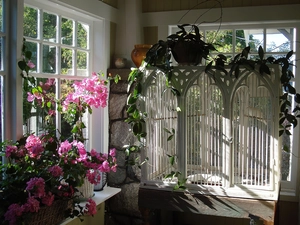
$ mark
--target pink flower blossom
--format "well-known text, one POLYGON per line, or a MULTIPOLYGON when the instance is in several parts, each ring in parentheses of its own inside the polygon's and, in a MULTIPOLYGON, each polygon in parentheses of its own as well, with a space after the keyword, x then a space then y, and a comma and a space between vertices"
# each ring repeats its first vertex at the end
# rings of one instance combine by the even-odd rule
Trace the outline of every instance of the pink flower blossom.
POLYGON ((88 170, 87 175, 86 173, 87 178, 91 184, 99 184, 101 180, 101 173, 97 170, 88 170))
POLYGON ((31 69, 35 67, 35 64, 33 63, 29 60, 27 63, 27 66, 31 69))
POLYGON ((33 195, 33 196, 41 198, 42 197, 45 195, 45 182, 43 178, 39 178, 36 177, 32 178, 26 183, 27 185, 26 190, 31 192, 33 195))
POLYGON ((117 164, 116 164, 112 166, 111 169, 114 173, 115 172, 117 171, 117 164))
POLYGON ((9 206, 7 211, 6 212, 4 216, 5 218, 5 220, 9 221, 9 225, 16 225, 17 223, 17 217, 20 217, 21 216, 23 212, 23 208, 18 204, 16 204, 14 203, 9 206))
POLYGON ((96 214, 97 212, 95 200, 94 202, 92 199, 88 199, 88 203, 87 201, 85 208, 85 213, 87 213, 87 215, 91 215, 92 216, 96 214))
POLYGON ((39 201, 32 196, 28 198, 26 203, 22 206, 24 212, 38 212, 40 208, 40 204, 39 201))
POLYGON ((68 152, 72 149, 72 144, 67 141, 69 140, 67 140, 61 143, 59 148, 58 151, 59 155, 62 155, 68 152))
POLYGON ((110 149, 109 155, 113 157, 117 156, 116 155, 116 150, 117 149, 114 148, 110 149))
POLYGON ((63 174, 63 170, 60 166, 56 165, 53 166, 48 169, 48 170, 51 174, 53 177, 58 177, 62 175, 63 174))
POLYGON ((5 156, 9 158, 12 154, 16 153, 18 150, 17 146, 13 146, 10 145, 6 146, 6 149, 5 156))
POLYGON ((110 166, 108 161, 104 161, 100 167, 99 168, 100 171, 103 172, 110 172, 110 166))
POLYGON ((33 93, 27 92, 27 101, 29 102, 33 102, 35 98, 35 95, 31 94, 33 93))
POLYGON ((52 116, 56 115, 56 111, 54 110, 49 110, 48 113, 48 115, 52 116))
POLYGON ((54 200, 54 198, 55 196, 50 192, 42 198, 42 203, 48 206, 51 206, 54 200))
POLYGON ((33 135, 29 135, 31 136, 27 137, 25 146, 29 153, 29 156, 32 158, 38 158, 44 150, 42 143, 39 137, 33 135))

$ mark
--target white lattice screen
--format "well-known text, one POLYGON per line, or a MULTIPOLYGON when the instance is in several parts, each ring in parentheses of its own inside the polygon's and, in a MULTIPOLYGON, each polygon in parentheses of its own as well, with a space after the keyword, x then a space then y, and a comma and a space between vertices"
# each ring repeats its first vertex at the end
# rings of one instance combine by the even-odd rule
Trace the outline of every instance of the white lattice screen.
POLYGON ((210 74, 206 74, 203 67, 175 67, 173 74, 172 84, 180 91, 181 96, 175 96, 166 88, 164 74, 155 70, 149 70, 145 83, 146 90, 145 95, 145 109, 148 114, 147 127, 147 141, 144 156, 149 158, 148 164, 144 167, 143 182, 148 183, 168 183, 163 177, 172 171, 180 171, 188 180, 188 185, 192 188, 206 186, 223 188, 240 187, 249 189, 254 188, 274 191, 279 180, 279 172, 278 135, 279 99, 280 89, 278 69, 272 68, 272 76, 266 75, 262 76, 255 71, 242 70, 238 78, 223 74, 218 71, 214 71, 210 74), (167 141, 168 134, 164 131, 164 127, 169 130, 174 129, 176 133, 174 140, 167 141), (178 155, 178 162, 171 167, 168 155, 178 155), (176 112, 178 106, 182 111, 176 112))

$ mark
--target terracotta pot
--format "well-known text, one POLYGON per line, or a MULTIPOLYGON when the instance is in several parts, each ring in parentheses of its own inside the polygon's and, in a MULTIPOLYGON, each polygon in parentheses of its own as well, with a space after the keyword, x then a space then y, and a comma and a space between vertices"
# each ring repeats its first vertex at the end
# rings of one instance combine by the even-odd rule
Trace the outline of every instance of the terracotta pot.
POLYGON ((135 48, 132 50, 131 54, 131 58, 134 63, 137 66, 135 67, 140 67, 140 66, 142 62, 146 57, 146 54, 148 51, 152 46, 153 45, 141 44, 137 44, 139 45, 134 45, 135 48))

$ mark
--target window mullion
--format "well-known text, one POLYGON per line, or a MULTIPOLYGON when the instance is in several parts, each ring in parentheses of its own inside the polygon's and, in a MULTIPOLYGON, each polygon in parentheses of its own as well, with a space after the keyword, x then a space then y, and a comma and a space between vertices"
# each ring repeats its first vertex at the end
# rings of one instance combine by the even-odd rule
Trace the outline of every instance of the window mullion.
POLYGON ((74 47, 72 51, 73 53, 73 57, 72 55, 73 60, 72 65, 73 73, 76 77, 77 75, 77 48, 78 44, 77 46, 77 21, 73 21, 73 47, 74 47))
POLYGON ((60 16, 58 16, 57 23, 57 43, 58 45, 56 51, 56 74, 61 74, 61 67, 58 65, 61 65, 61 31, 62 17, 60 16))

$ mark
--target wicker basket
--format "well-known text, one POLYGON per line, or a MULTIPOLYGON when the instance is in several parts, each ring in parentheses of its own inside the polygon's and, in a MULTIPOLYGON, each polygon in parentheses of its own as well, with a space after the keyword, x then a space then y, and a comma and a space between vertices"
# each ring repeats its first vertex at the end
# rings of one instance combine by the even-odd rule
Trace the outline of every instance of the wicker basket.
POLYGON ((65 200, 55 200, 51 206, 45 206, 41 207, 39 211, 36 213, 32 213, 32 216, 30 217, 30 221, 25 224, 32 225, 57 225, 61 223, 66 217, 65 212, 67 209, 72 207, 72 202, 70 199, 69 201, 65 200))

